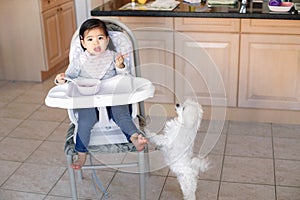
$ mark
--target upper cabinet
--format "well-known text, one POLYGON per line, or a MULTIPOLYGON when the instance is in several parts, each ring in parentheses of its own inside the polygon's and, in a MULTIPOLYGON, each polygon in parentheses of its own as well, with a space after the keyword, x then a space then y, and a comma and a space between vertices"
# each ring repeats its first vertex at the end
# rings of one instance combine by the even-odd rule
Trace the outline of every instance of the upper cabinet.
POLYGON ((47 78, 63 67, 67 66, 68 62, 68 55, 69 47, 72 35, 75 30, 75 13, 73 0, 16 0, 12 1, 0 1, 0 11, 1 13, 0 26, 5 28, 6 31, 2 31, 0 35, 0 78, 8 80, 41 81, 47 78))

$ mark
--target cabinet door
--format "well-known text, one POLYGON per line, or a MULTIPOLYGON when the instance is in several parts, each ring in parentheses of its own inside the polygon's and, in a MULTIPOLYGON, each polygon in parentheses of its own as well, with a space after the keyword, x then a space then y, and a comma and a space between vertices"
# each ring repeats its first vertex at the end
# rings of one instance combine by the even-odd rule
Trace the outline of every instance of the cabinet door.
POLYGON ((175 67, 176 71, 175 78, 175 86, 176 94, 184 98, 189 97, 196 97, 202 105, 224 105, 225 99, 228 106, 236 106, 237 92, 238 64, 239 42, 239 34, 221 33, 208 33, 184 32, 175 34, 175 67))
POLYGON ((246 34, 241 37, 240 75, 239 102, 239 106, 242 107, 279 109, 300 110, 300 36, 292 35, 250 35, 246 34))
POLYGON ((70 3, 66 3, 60 6, 59 11, 60 9, 59 15, 60 35, 61 45, 62 57, 68 57, 70 44, 72 37, 76 29, 75 17, 74 4, 73 2, 68 2, 70 3))
POLYGON ((146 78, 150 80, 155 86, 155 97, 147 101, 151 102, 170 103, 174 103, 174 73, 173 50, 173 32, 165 31, 148 31, 134 31, 135 35, 138 41, 141 69, 141 75, 146 78))
POLYGON ((57 64, 58 64, 61 59, 62 52, 60 46, 61 46, 60 41, 60 31, 59 18, 57 10, 57 8, 53 8, 43 13, 43 22, 44 28, 45 40, 47 56, 48 66, 49 68, 53 67, 57 64))
POLYGON ((119 19, 131 29, 134 33, 138 43, 140 58, 141 68, 141 72, 142 76, 148 79, 154 83, 155 87, 155 94, 154 98, 147 100, 148 102, 169 103, 174 103, 174 58, 173 54, 174 50, 173 37, 173 18, 155 17, 120 17, 119 19))

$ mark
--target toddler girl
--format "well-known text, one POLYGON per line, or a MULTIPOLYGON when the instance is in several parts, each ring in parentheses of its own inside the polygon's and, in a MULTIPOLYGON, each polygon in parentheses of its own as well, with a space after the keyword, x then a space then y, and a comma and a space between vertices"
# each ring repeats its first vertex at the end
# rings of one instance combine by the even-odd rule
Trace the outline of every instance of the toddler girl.
MULTIPOLYGON (((108 49, 107 48, 109 41, 109 35, 105 23, 98 19, 93 18, 85 21, 80 27, 79 34, 81 45, 84 51, 78 58, 74 58, 68 67, 65 73, 61 73, 56 76, 55 82, 58 84, 62 84, 66 83, 65 78, 66 77, 74 79, 78 77, 85 78, 90 78, 103 80, 104 79, 110 78, 118 74, 124 74, 129 73, 128 67, 124 65, 124 56, 108 49)), ((78 159, 72 163, 72 168, 77 169, 81 169, 81 166, 85 163, 88 150, 87 148, 90 138, 91 130, 98 119, 98 112, 97 108, 84 108, 75 110, 78 114, 78 125, 75 149, 78 153, 78 159)), ((126 136, 129 142, 132 142, 138 151, 143 150, 147 142, 148 142, 146 138, 142 136, 132 120, 129 105, 122 105, 120 106, 112 106, 107 109, 110 115, 115 122, 121 129, 126 136)))

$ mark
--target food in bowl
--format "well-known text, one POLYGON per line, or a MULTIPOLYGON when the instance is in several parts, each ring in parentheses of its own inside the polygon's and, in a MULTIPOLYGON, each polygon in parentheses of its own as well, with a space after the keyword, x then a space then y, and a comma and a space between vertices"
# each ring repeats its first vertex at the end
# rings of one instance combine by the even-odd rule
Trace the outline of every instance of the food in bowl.
POLYGON ((269 3, 270 6, 280 6, 282 3, 282 1, 280 0, 270 0, 269 3))

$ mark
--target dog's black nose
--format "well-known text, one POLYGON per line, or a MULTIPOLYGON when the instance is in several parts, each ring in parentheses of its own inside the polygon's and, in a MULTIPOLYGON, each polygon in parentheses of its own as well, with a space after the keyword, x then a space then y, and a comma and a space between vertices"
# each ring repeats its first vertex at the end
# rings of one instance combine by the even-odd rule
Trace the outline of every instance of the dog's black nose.
POLYGON ((177 107, 179 107, 181 105, 177 103, 176 106, 177 107))

